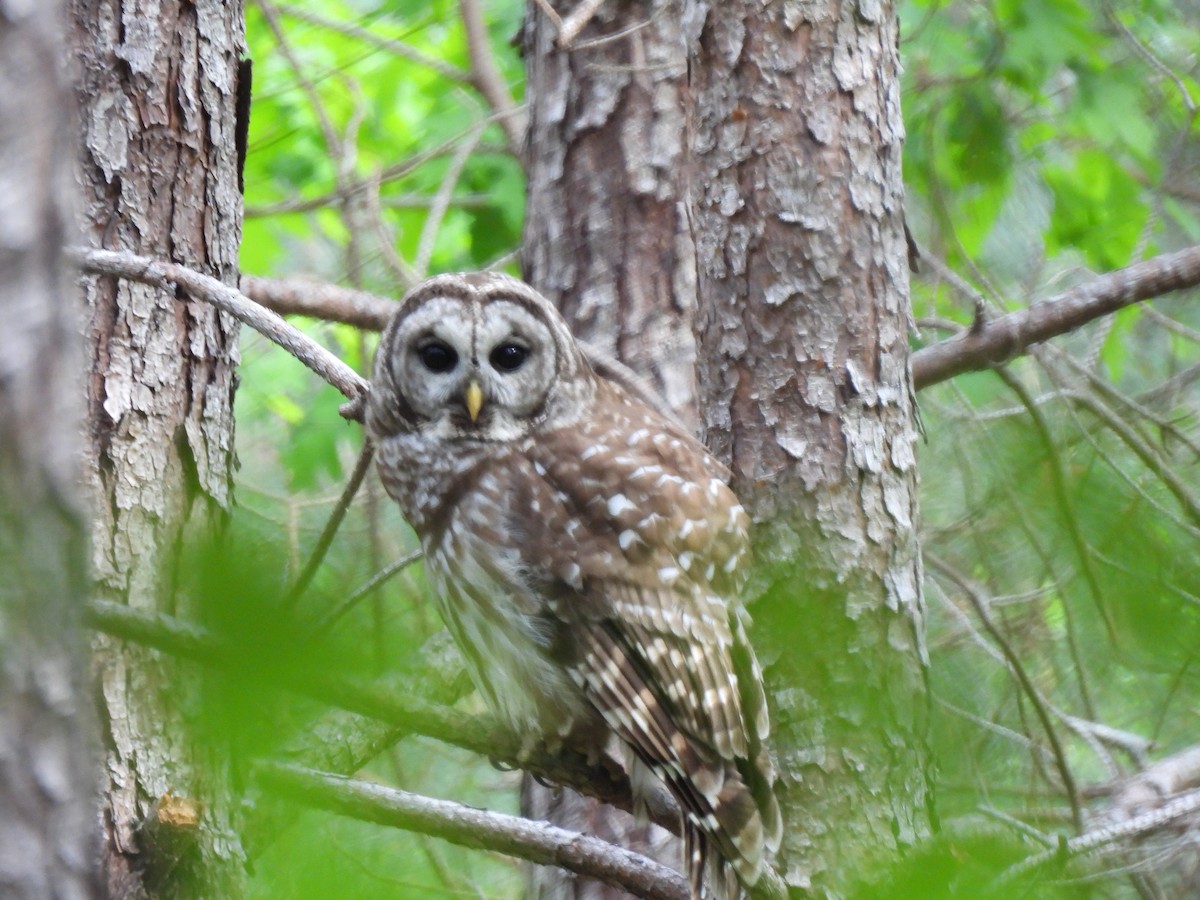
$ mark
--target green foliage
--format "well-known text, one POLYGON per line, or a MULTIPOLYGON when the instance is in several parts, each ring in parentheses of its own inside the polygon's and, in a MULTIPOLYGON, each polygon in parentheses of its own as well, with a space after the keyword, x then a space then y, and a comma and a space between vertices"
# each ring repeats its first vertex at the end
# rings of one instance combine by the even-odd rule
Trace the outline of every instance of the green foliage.
MULTIPOLYGON (((375 244, 377 230, 393 251, 411 260, 429 218, 428 206, 412 208, 412 199, 427 204, 448 174, 453 146, 483 118, 483 108, 469 87, 446 77, 420 57, 466 72, 469 67, 465 35, 454 4, 349 3, 339 0, 306 3, 295 15, 288 6, 280 18, 286 36, 287 54, 254 5, 248 11, 248 47, 254 66, 254 94, 245 174, 247 215, 243 259, 245 271, 278 274, 294 270, 336 279, 346 267, 368 287, 384 293, 395 293, 396 277, 381 261, 383 249, 361 246, 359 266, 347 265, 340 219, 349 214, 361 228, 363 245, 375 244), (379 214, 361 209, 346 213, 339 196, 362 201, 376 191, 379 214), (362 31, 405 45, 413 59, 361 37, 362 31), (265 217, 263 211, 306 202, 313 208, 265 217), (360 35, 340 34, 329 22, 359 29, 360 35)), ((436 241, 430 271, 481 267, 518 242, 522 188, 519 164, 503 148, 503 131, 494 124, 487 126, 452 190, 454 198, 483 193, 476 205, 484 224, 475 224, 476 210, 451 206, 444 232, 436 241)), ((508 84, 520 81, 521 64, 503 38, 517 32, 521 4, 511 1, 488 5, 498 59, 508 84)))
MULTIPOLYGON (((1185 297, 1155 305, 1178 326, 1168 332, 1137 308, 1055 343, 1086 375, 1049 351, 1009 367, 1040 412, 1044 433, 1021 398, 991 373, 966 375, 921 395, 923 541, 926 552, 966 576, 991 602, 994 623, 1044 701, 1067 714, 1154 738, 1164 753, 1194 741, 1199 702, 1200 574, 1195 522, 1162 477, 1164 467, 1197 492, 1195 380, 1163 393, 1159 386, 1198 363, 1196 302, 1185 297), (1103 400, 1143 443, 1135 448, 1078 397, 1103 400)), ((927 258, 912 288, 925 341, 974 316, 974 294, 937 277, 930 256, 964 277, 995 312, 1024 306, 1104 271, 1200 239, 1195 183, 1200 28, 1172 2, 908 0, 901 4, 908 221, 927 258)), ((521 238, 525 176, 496 125, 473 89, 427 63, 322 23, 349 23, 464 71, 470 65, 456 4, 315 0, 281 16, 294 67, 256 6, 249 10, 248 43, 255 67, 242 265, 249 274, 311 275, 397 297, 413 274, 482 267, 513 252, 521 238), (318 95, 332 141, 309 93, 318 95)), ((314 722, 320 711, 268 687, 272 670, 305 665, 367 677, 402 670, 440 624, 423 598, 420 569, 406 574, 403 587, 366 600, 311 651, 299 626, 277 628, 273 616, 281 586, 311 547, 360 446, 360 430, 336 417, 340 397, 283 354, 247 340, 237 407, 242 506, 275 534, 247 541, 253 553, 215 566, 237 576, 200 592, 225 599, 210 608, 209 622, 266 669, 214 684, 208 720, 257 751, 281 747, 314 722)), ((1002 818, 1035 812, 1034 825, 1048 835, 1071 835, 1067 805, 1032 704, 958 586, 936 573, 929 577, 929 741, 939 761, 934 794, 942 833, 881 868, 865 866, 856 897, 985 897, 1008 867, 1039 849, 1002 818)), ((254 897, 514 896, 521 882, 513 867, 485 856, 323 814, 311 814, 276 838, 256 862, 254 897)), ((772 643, 776 635, 801 633, 808 646, 842 646, 834 624, 820 615, 837 597, 799 597, 768 597, 758 609, 764 663, 791 667, 797 691, 845 691, 847 732, 886 741, 870 724, 889 697, 861 697, 872 663, 847 647, 845 671, 804 667, 823 655, 772 643)), ((411 535, 387 502, 374 514, 360 502, 297 615, 308 623, 413 545, 411 535)), ((430 742, 406 740, 367 774, 425 792, 495 807, 511 804, 511 780, 430 742)), ((1092 868, 1072 860, 995 896, 1129 896, 1128 882, 1098 875, 1113 860, 1099 859, 1092 868)), ((521 97, 522 65, 509 41, 520 26, 521 2, 486 3, 492 48, 513 96, 521 97)), ((1105 784, 1109 762, 1128 772, 1133 764, 1117 749, 1108 760, 1056 716, 1067 762, 1081 784, 1105 784)), ((365 372, 372 344, 348 329, 304 323, 316 338, 365 372)))
MULTIPOLYGON (((988 244, 1021 179, 1049 197, 1053 212, 1030 245, 1045 258, 1078 249, 1091 267, 1103 270, 1124 265, 1146 250, 1145 231, 1155 195, 1177 161, 1178 142, 1191 126, 1190 97, 1200 96, 1188 66, 1197 48, 1197 30, 1171 5, 1114 7, 1077 0, 1052 0, 1034 5, 1010 0, 993 4, 909 2, 901 5, 906 67, 904 97, 908 135, 906 168, 912 220, 936 223, 917 233, 919 241, 957 265, 988 251, 988 244)), ((1171 213, 1189 226, 1195 225, 1195 211, 1175 208, 1171 213)))

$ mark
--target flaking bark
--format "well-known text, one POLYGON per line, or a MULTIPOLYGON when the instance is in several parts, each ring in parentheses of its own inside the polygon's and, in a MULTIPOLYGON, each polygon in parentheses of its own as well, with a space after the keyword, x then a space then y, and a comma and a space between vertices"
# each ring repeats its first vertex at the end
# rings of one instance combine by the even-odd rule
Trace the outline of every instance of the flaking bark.
POLYGON ((840 894, 871 858, 888 856, 927 832, 927 754, 922 733, 923 659, 921 573, 917 544, 914 404, 906 338, 910 319, 904 230, 896 8, 890 3, 691 1, 685 25, 691 49, 690 196, 699 271, 698 322, 700 406, 706 443, 733 469, 735 489, 757 523, 755 546, 762 579, 752 635, 766 668, 784 771, 785 862, 790 883, 824 894, 840 894))
MULTIPOLYGON (((82 128, 83 241, 90 247, 131 251, 184 264, 236 286, 241 217, 235 134, 238 62, 244 47, 241 3, 72 0, 69 40, 77 65, 82 128)), ((173 567, 186 532, 218 523, 229 504, 233 458, 233 397, 237 327, 231 318, 200 302, 182 302, 159 287, 91 274, 82 278, 89 315, 88 470, 95 506, 92 562, 98 598, 148 610, 197 615, 176 587, 173 567)), ((101 636, 96 639, 94 661, 105 749, 103 818, 105 886, 109 897, 239 895, 243 858, 227 792, 225 761, 198 747, 191 733, 198 694, 194 672, 150 651, 101 636)))

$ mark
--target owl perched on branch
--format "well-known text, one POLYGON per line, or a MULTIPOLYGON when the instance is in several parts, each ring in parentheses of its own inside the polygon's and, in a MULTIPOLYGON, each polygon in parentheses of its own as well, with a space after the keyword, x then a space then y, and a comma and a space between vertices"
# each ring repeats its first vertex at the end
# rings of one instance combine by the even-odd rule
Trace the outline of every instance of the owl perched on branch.
POLYGON ((466 658, 474 681, 496 715, 526 741, 618 742, 636 792, 650 775, 663 781, 682 809, 687 872, 697 898, 707 869, 711 895, 737 894, 730 869, 746 887, 755 883, 780 839, 782 821, 772 790, 774 772, 764 746, 769 724, 761 676, 735 599, 748 565, 747 515, 725 483, 728 473, 694 438, 625 388, 594 373, 555 307, 530 287, 506 275, 486 274, 436 276, 407 293, 379 345, 366 418, 383 484, 419 535, 443 619, 466 658))

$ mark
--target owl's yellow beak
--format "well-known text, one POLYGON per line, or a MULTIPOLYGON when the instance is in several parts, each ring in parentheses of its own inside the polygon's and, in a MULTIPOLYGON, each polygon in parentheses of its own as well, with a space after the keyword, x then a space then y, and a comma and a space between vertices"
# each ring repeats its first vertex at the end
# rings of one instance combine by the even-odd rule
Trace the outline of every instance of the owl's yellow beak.
POLYGON ((466 409, 472 422, 476 421, 483 404, 484 399, 481 387, 477 380, 472 379, 467 386, 464 396, 466 409))

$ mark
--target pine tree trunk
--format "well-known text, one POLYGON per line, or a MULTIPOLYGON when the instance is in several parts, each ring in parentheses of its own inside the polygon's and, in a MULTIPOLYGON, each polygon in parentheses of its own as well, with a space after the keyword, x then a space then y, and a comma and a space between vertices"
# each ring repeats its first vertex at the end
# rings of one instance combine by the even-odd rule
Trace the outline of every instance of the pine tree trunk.
POLYGON ((79 483, 83 410, 79 373, 81 319, 62 254, 71 220, 73 118, 70 93, 57 64, 61 39, 59 3, 11 4, 0 0, 0 309, 4 324, 0 337, 0 896, 20 900, 95 897, 94 764, 88 750, 92 724, 86 687, 81 614, 86 592, 86 515, 79 483))
POLYGON ((921 573, 917 542, 914 404, 906 338, 910 319, 904 228, 896 11, 893 4, 816 2, 804 4, 689 0, 686 19, 691 48, 691 204, 699 270, 698 321, 700 406, 706 443, 733 468, 735 489, 754 517, 762 596, 752 607, 757 626, 752 634, 774 697, 775 742, 785 764, 785 859, 790 883, 836 896, 873 857, 890 857, 930 829, 927 784, 930 766, 922 728, 925 706, 921 573))
MULTIPOLYGON (((682 200, 683 106, 686 72, 678 2, 658 0, 651 3, 606 3, 568 49, 558 46, 559 31, 534 2, 529 5, 524 33, 529 121, 527 148, 528 193, 523 258, 525 278, 558 305, 579 335, 644 376, 682 421, 695 426, 694 339, 695 260, 682 200), (615 35, 616 39, 589 44, 593 40, 615 35)), ((680 867, 679 842, 661 828, 637 825, 628 815, 569 791, 552 791, 527 778, 521 794, 524 814, 586 831, 680 867)), ((577 879, 562 870, 534 867, 530 896, 564 898, 621 897, 623 892, 596 882, 577 879)), ((576 4, 562 3, 559 12, 566 15, 576 4)))
MULTIPOLYGON (((235 130, 238 65, 244 46, 241 2, 171 0, 152 4, 72 0, 69 42, 79 67, 79 101, 83 130, 82 165, 84 242, 90 246, 134 252, 182 263, 236 285, 242 208, 238 182, 235 130)), ((177 551, 188 533, 219 523, 230 502, 233 444, 232 408, 237 351, 235 322, 209 308, 139 284, 88 276, 83 286, 89 312, 88 463, 95 510, 92 562, 98 598, 186 617, 195 613, 175 582, 177 551)), ((225 764, 193 739, 198 689, 195 670, 146 649, 101 636, 94 647, 94 673, 100 698, 104 748, 103 869, 109 897, 239 896, 244 870, 225 764)))

